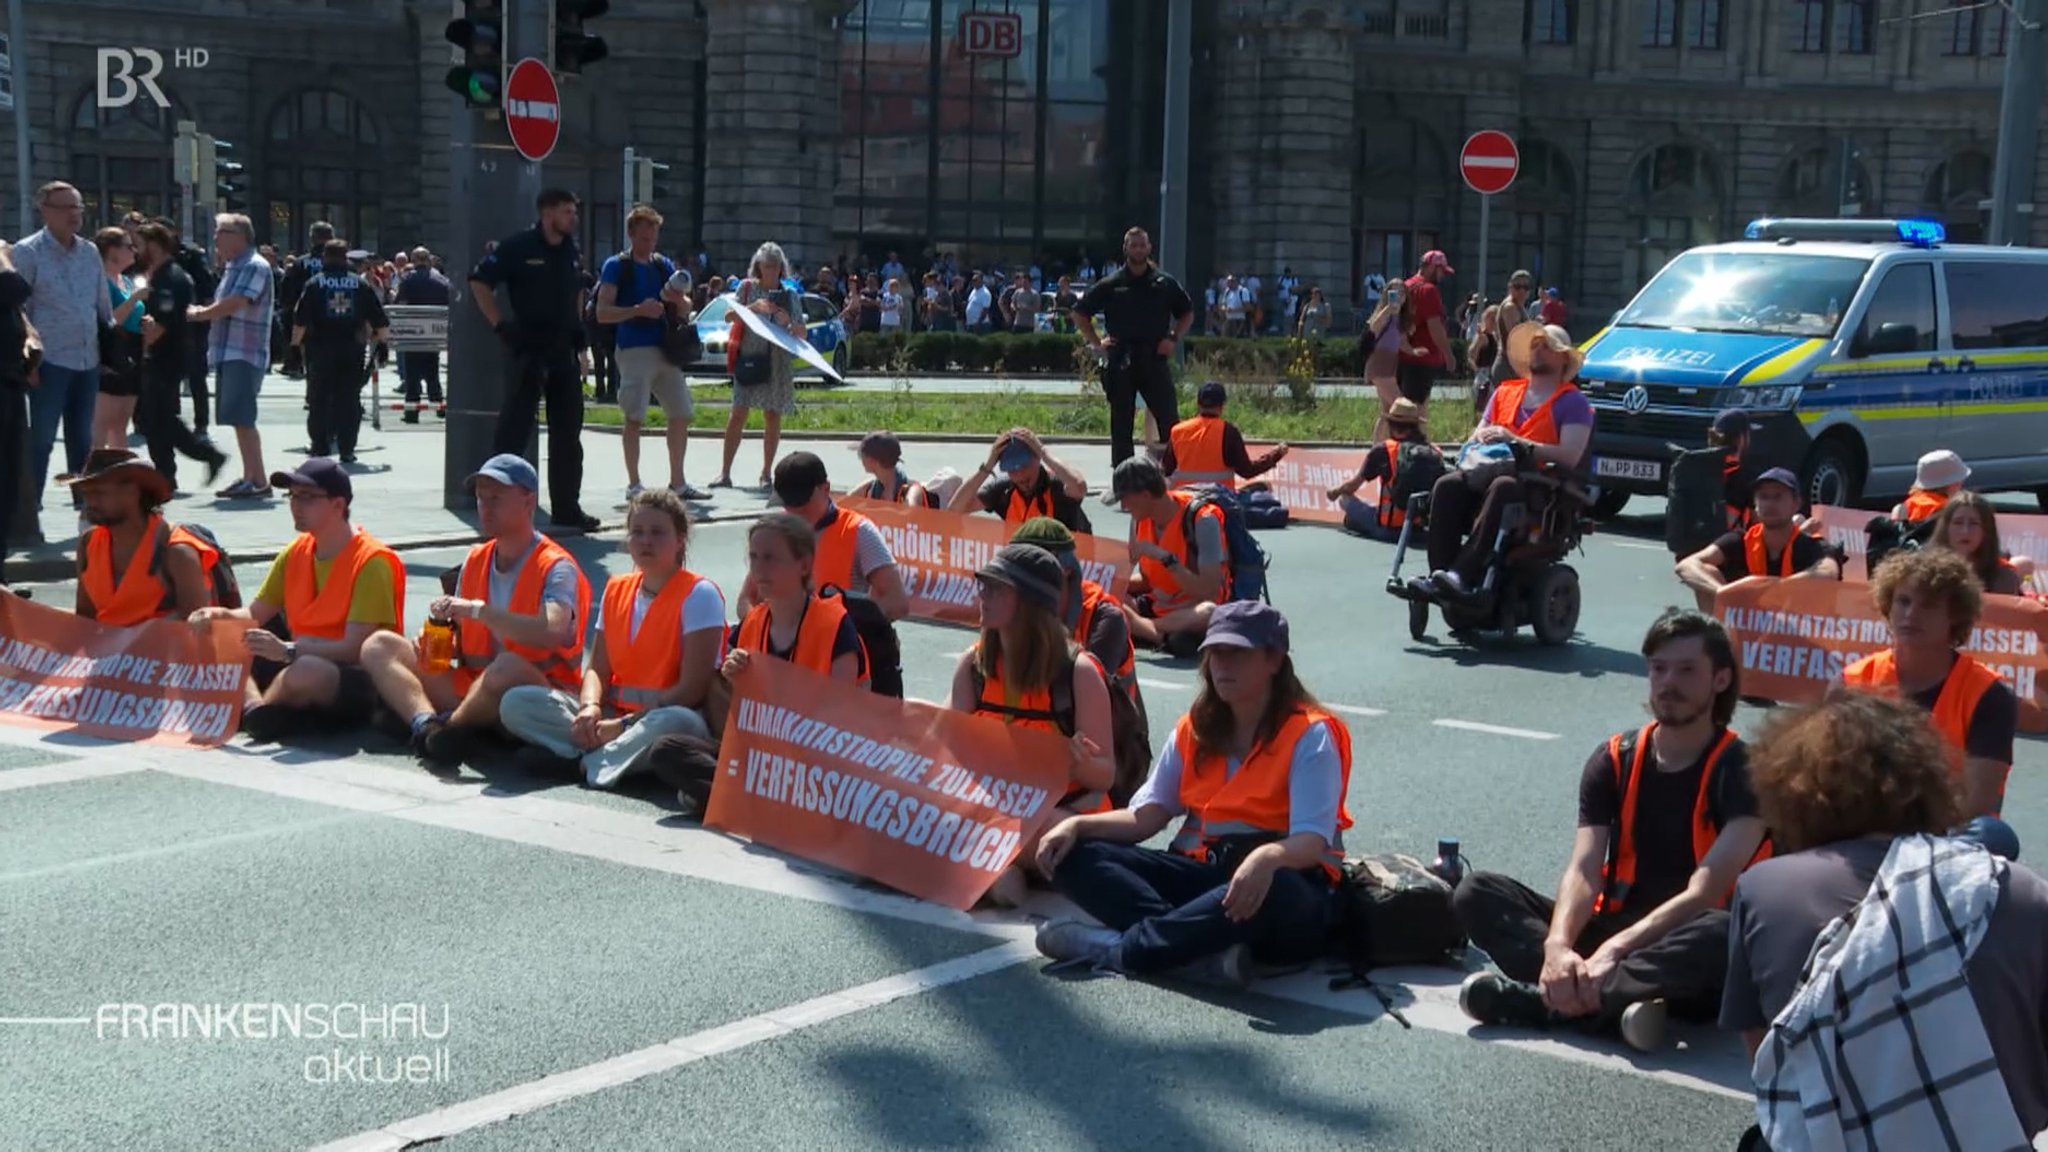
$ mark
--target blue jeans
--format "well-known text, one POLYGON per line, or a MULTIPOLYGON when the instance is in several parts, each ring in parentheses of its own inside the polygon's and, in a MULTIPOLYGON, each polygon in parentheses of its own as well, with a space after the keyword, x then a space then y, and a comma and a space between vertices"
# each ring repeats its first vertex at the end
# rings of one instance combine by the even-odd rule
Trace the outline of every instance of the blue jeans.
POLYGON ((98 391, 98 368, 84 370, 62 367, 46 362, 40 368, 40 385, 29 393, 31 428, 31 460, 37 506, 49 478, 49 463, 54 451, 60 419, 63 426, 66 456, 64 471, 75 475, 82 472, 91 445, 92 425, 98 391))
POLYGON ((1979 844, 1995 855, 2010 861, 2018 861, 2020 853, 2020 844, 2015 830, 2000 818, 1992 816, 1980 816, 1972 819, 1954 833, 1954 838, 1979 844))
POLYGON ((1100 841, 1081 841, 1055 869, 1053 885, 1093 917, 1124 935, 1117 950, 1117 966, 1131 975, 1170 970, 1241 943, 1251 945, 1257 959, 1279 964, 1311 961, 1325 952, 1334 908, 1333 888, 1319 876, 1293 870, 1278 871, 1258 912, 1246 922, 1230 921, 1221 906, 1232 875, 1224 868, 1175 853, 1100 841))

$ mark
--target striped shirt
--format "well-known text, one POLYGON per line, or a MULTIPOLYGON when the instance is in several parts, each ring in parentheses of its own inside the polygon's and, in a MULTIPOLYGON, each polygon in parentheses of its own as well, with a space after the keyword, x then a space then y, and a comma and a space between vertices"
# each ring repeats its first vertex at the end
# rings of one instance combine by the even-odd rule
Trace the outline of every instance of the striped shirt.
POLYGON ((99 249, 85 236, 76 236, 68 250, 45 228, 22 240, 10 253, 17 270, 33 289, 26 306, 27 316, 42 336, 45 361, 57 367, 81 371, 92 371, 99 366, 98 326, 112 324, 112 309, 99 249))
POLYGON ((229 361, 240 361, 269 368, 274 280, 270 265, 251 247, 222 268, 216 302, 238 296, 248 299, 251 303, 235 314, 215 319, 210 325, 208 363, 211 368, 229 361))

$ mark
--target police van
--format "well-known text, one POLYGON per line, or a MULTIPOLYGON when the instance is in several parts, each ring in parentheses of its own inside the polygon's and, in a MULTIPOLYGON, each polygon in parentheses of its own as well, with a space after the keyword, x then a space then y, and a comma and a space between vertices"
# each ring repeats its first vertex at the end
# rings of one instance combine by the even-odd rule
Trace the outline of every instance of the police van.
POLYGON ((1952 448, 1970 462, 1977 491, 2033 490, 2048 510, 2048 250, 1947 244, 1941 224, 1923 220, 1765 219, 1749 224, 1744 241, 1698 247, 1675 258, 1603 329, 1586 342, 1580 385, 1597 413, 1591 470, 1599 490, 1595 513, 1611 517, 1635 494, 1663 494, 1676 451, 1703 448, 1715 413, 1735 407, 1750 411, 1754 457, 1797 468, 1810 502, 1850 507, 1863 500, 1893 500, 1910 489, 1918 456, 1937 447, 1952 448))

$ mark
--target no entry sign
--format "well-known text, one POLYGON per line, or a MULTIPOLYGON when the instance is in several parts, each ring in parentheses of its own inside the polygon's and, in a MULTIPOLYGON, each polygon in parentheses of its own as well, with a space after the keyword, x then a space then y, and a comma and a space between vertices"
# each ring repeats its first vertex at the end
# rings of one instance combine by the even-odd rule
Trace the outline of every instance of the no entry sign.
POLYGON ((520 60, 512 70, 505 88, 504 107, 507 127, 515 147, 526 160, 538 163, 550 155, 558 142, 560 131, 560 96, 554 76, 543 62, 531 57, 520 60))
POLYGON ((1470 135, 1461 150, 1460 161, 1461 174, 1469 187, 1484 195, 1499 194, 1513 183, 1519 168, 1519 153, 1513 138, 1503 132, 1495 130, 1483 130, 1470 135))

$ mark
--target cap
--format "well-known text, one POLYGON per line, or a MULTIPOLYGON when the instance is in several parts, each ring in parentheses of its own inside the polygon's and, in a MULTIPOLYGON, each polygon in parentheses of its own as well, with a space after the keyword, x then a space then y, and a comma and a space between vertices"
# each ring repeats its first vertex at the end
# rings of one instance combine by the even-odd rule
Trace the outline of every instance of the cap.
POLYGON ((1201 648, 1230 647, 1285 652, 1289 651, 1289 628, 1286 619, 1276 608, 1259 601, 1233 601, 1218 606, 1213 610, 1201 648))
POLYGON ((901 462, 902 451, 899 439, 892 432, 878 431, 866 435, 858 442, 857 451, 863 457, 870 458, 886 466, 893 467, 901 462))
POLYGON ((1058 559, 1050 552, 1036 545, 1013 542, 999 550, 989 563, 976 572, 979 578, 1012 588, 1023 599, 1050 610, 1057 610, 1064 590, 1066 574, 1058 559))
POLYGON ((270 485, 277 488, 310 487, 319 489, 329 496, 351 500, 353 495, 351 479, 345 469, 336 461, 322 456, 306 459, 295 471, 273 473, 270 478, 270 485))
POLYGON ((1006 473, 1013 473, 1022 470, 1037 461, 1038 457, 1028 444, 1014 438, 1005 445, 999 461, 999 469, 1006 473))
POLYGON ((1777 484, 1786 488, 1796 496, 1800 491, 1800 484, 1797 475, 1785 468, 1772 468, 1759 475, 1752 485, 1752 489, 1768 484, 1777 484))
POLYGON ((1713 432, 1725 436, 1757 430, 1761 426, 1752 421, 1747 409, 1735 408, 1722 411, 1715 418, 1712 425, 1713 432))
POLYGON ((1111 483, 1111 503, 1118 504, 1130 495, 1145 492, 1164 492, 1166 485, 1165 477, 1157 462, 1142 453, 1129 458, 1117 465, 1112 474, 1111 483))
POLYGON ((1421 261, 1421 266, 1426 267, 1434 265, 1442 267, 1446 272, 1455 274, 1455 269, 1451 267, 1447 256, 1443 251, 1431 249, 1424 254, 1421 261))
POLYGON ((1074 531, 1050 516, 1034 516, 1017 526, 1017 531, 1009 537, 1012 544, 1031 544, 1051 552, 1072 552, 1074 548, 1074 531))
POLYGON ((1543 292, 1546 297, 1554 299, 1560 297, 1560 291, 1555 287, 1549 287, 1543 292))
POLYGON ((1203 383, 1197 390, 1196 399, 1199 408, 1214 408, 1223 406, 1227 399, 1227 390, 1221 382, 1211 380, 1203 383))
POLYGON ((504 453, 489 458, 475 473, 468 477, 465 483, 466 488, 473 491, 477 480, 481 478, 487 478, 502 484, 537 493, 539 489, 539 481, 535 467, 517 454, 504 453))
POLYGON ((367 249, 351 249, 346 252, 346 258, 352 261, 357 261, 367 259, 372 255, 367 249))

